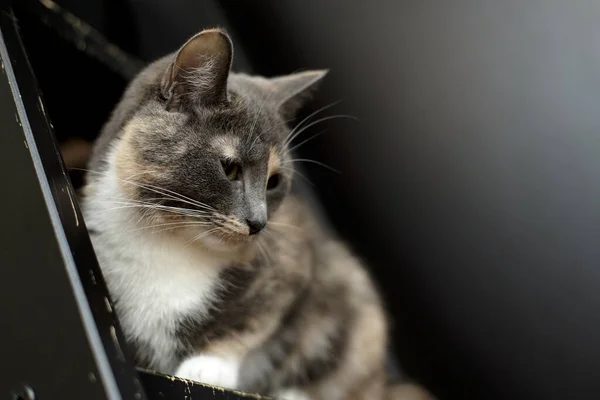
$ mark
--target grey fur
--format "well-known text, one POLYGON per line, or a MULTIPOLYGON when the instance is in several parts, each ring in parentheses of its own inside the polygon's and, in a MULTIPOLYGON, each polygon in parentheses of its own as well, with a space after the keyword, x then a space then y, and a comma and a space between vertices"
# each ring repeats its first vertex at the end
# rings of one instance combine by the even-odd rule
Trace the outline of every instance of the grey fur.
MULTIPOLYGON (((86 219, 118 314, 137 313, 128 290, 134 290, 135 282, 122 282, 121 272, 144 256, 144 248, 134 249, 120 238, 138 222, 152 220, 169 221, 175 217, 167 212, 172 207, 206 214, 204 223, 218 229, 229 240, 226 224, 204 209, 196 209, 187 199, 200 202, 216 214, 229 216, 241 227, 246 219, 261 218, 266 211, 269 223, 263 232, 211 257, 224 260, 224 266, 215 276, 214 292, 201 308, 166 317, 173 322, 158 328, 171 342, 165 360, 158 358, 152 336, 135 334, 144 330, 144 326, 123 325, 139 365, 171 374, 182 361, 195 354, 233 353, 243 359, 238 385, 239 389, 274 394, 286 389, 298 389, 315 399, 384 399, 384 356, 387 335, 386 321, 378 295, 362 265, 347 249, 324 232, 303 202, 289 194, 293 171, 288 150, 284 145, 289 132, 285 120, 297 110, 326 71, 314 71, 272 79, 229 73, 232 52, 229 39, 223 31, 211 30, 193 38, 177 52, 153 63, 133 80, 103 130, 95 146, 83 202, 86 219), (118 185, 124 181, 121 195, 134 205, 158 205, 131 212, 134 218, 116 223, 111 214, 121 212, 103 204, 111 201, 106 185, 118 185), (220 138, 235 145, 235 159, 241 166, 241 179, 230 181, 225 175, 222 164, 223 155, 214 145, 220 138), (268 170, 271 159, 280 159, 271 174, 279 174, 279 184, 267 191, 268 170), (189 42, 202 51, 198 58, 177 56, 189 49, 189 42), (124 173, 120 181, 110 181, 106 175, 124 173), (209 59, 217 60, 209 66, 219 70, 203 71, 209 59), (157 198, 156 188, 163 190, 164 198, 157 198), (131 176, 136 176, 134 185, 127 185, 131 176), (200 87, 194 77, 202 74, 200 87), (219 77, 227 76, 226 84, 219 77)), ((153 232, 135 230, 130 234, 131 244, 153 232)), ((176 243, 178 235, 157 237, 176 243)), ((152 282, 158 289, 163 282, 152 282)))

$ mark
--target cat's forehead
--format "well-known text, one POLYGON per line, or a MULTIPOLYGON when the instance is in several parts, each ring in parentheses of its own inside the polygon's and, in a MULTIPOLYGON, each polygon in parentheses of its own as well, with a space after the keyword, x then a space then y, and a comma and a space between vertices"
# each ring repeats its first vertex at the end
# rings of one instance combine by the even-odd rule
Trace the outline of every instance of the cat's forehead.
POLYGON ((280 116, 269 106, 259 106, 257 100, 234 96, 230 104, 222 109, 210 111, 203 110, 196 124, 196 128, 200 134, 205 134, 217 145, 240 148, 281 147, 285 135, 286 127, 280 116))

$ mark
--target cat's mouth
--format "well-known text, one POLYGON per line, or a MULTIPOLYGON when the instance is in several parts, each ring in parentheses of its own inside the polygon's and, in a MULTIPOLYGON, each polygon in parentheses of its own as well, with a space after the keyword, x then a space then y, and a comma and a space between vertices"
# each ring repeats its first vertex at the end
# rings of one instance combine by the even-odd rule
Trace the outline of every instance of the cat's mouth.
POLYGON ((218 227, 205 229, 206 230, 202 233, 195 235, 201 237, 196 241, 206 247, 218 252, 236 252, 253 241, 253 237, 246 232, 235 231, 218 227))
POLYGON ((153 215, 159 219, 152 221, 151 226, 159 228, 151 230, 158 232, 179 232, 181 237, 191 243, 197 242, 213 248, 224 249, 236 247, 252 241, 254 237, 251 227, 247 223, 243 223, 233 215, 228 215, 215 211, 198 210, 192 207, 183 207, 179 204, 172 202, 167 205, 163 204, 152 207, 153 215))
POLYGON ((197 242, 201 243, 208 247, 220 249, 236 248, 247 243, 251 242, 253 238, 247 225, 238 222, 231 218, 227 221, 223 221, 223 219, 213 220, 208 223, 204 226, 198 226, 193 224, 185 227, 185 235, 190 243, 197 242))
POLYGON ((229 231, 227 232, 223 232, 222 234, 222 238, 223 236, 225 242, 237 244, 249 242, 251 239, 250 235, 248 233, 244 233, 234 232, 229 231))

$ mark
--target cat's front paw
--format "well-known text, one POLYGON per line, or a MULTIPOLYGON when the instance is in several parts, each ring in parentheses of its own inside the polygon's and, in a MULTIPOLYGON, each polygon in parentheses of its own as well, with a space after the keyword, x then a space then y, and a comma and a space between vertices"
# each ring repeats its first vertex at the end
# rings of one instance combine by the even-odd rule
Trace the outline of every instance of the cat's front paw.
POLYGON ((231 389, 237 389, 239 373, 239 363, 234 360, 230 360, 210 355, 197 355, 189 358, 182 363, 176 371, 175 375, 182 378, 231 389))
POLYGON ((283 389, 285 390, 281 390, 274 395, 275 399, 282 400, 311 400, 311 397, 306 393, 305 392, 298 389, 283 389))

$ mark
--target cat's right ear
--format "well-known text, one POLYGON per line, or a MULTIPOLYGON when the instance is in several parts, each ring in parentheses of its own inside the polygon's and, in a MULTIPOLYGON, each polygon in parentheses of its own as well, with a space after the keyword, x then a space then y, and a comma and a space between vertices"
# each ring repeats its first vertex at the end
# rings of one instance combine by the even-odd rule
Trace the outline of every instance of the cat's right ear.
POLYGON ((201 32, 189 39, 180 49, 177 53, 174 60, 169 66, 163 77, 161 84, 161 93, 167 101, 167 107, 193 105, 210 106, 227 103, 227 81, 231 66, 233 55, 233 48, 231 40, 227 33, 219 29, 209 29, 201 32))
POLYGON ((269 80, 273 94, 273 98, 277 105, 282 116, 286 119, 292 118, 296 113, 312 95, 320 82, 327 74, 329 70, 310 70, 280 77, 272 78, 269 80))

